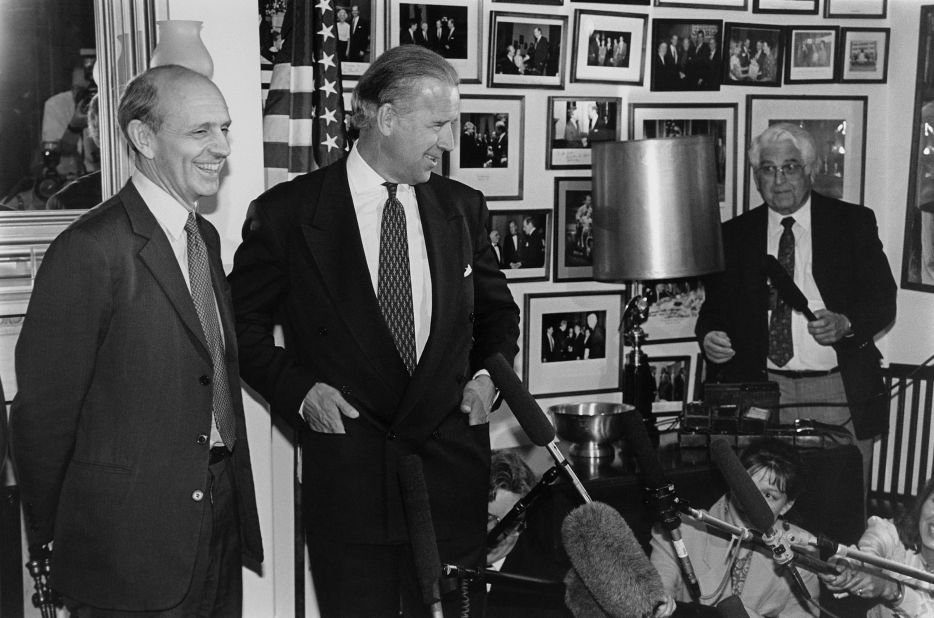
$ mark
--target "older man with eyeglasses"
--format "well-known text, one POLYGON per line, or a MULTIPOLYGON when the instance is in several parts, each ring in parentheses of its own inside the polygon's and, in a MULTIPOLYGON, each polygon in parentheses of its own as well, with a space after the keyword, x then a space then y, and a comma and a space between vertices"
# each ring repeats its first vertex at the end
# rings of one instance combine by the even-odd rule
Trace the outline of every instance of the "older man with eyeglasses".
POLYGON ((755 183, 765 203, 724 224, 723 236, 726 270, 705 280, 706 298, 700 312, 695 331, 708 363, 708 380, 722 382, 778 382, 782 404, 802 404, 781 409, 781 422, 786 425, 798 419, 811 419, 842 427, 853 434, 863 456, 864 481, 868 481, 873 439, 888 430, 888 402, 880 372, 880 355, 873 338, 895 320, 897 288, 880 240, 872 209, 840 201, 811 190, 819 166, 816 139, 801 126, 778 122, 753 139, 748 155, 755 183), (805 296, 815 319, 809 320, 776 291, 765 270, 766 255, 774 256, 805 296))

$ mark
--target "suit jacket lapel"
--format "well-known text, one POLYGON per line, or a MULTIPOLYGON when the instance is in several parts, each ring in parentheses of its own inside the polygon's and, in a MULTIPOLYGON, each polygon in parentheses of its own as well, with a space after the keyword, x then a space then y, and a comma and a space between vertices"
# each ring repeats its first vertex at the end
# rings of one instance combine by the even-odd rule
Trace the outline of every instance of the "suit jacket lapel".
POLYGON ((309 202, 318 204, 302 219, 302 229, 308 247, 318 267, 318 271, 350 333, 354 336, 361 351, 387 378, 387 384, 398 385, 400 379, 409 377, 380 311, 377 298, 372 286, 356 217, 347 179, 345 159, 326 168, 327 174, 320 186, 328 188, 329 196, 325 199, 309 195, 309 202), (348 276, 348 273, 361 273, 361 276, 348 276))
POLYGON ((210 352, 188 288, 181 273, 179 264, 164 233, 153 215, 131 182, 129 181, 119 193, 134 233, 148 240, 139 251, 140 258, 150 271, 179 315, 183 323, 196 340, 200 342, 199 352, 210 360, 210 352))

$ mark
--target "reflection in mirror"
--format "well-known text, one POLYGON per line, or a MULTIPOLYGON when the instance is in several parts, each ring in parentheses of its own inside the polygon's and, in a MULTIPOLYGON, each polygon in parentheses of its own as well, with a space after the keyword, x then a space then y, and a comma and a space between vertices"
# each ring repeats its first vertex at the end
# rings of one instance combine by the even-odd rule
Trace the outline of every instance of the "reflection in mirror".
POLYGON ((71 0, 65 3, 54 0, 6 0, 0 4, 0 122, 0 210, 27 211, 72 208, 85 209, 96 204, 100 197, 100 154, 89 112, 98 87, 94 69, 96 57, 95 29, 93 0, 71 0), (74 191, 67 195, 53 197, 68 184, 81 178, 87 195, 77 196, 74 191), (82 178, 93 173, 91 180, 82 178))

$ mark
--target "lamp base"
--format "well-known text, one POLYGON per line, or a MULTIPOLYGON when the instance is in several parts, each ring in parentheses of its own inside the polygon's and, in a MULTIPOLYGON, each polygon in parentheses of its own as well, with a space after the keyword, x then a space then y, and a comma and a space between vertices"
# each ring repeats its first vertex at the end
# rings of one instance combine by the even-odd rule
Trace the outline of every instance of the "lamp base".
POLYGON ((647 355, 639 349, 633 349, 628 353, 624 372, 623 395, 623 402, 633 405, 642 417, 646 431, 653 446, 657 448, 660 442, 660 435, 656 425, 652 405, 657 392, 657 388, 655 380, 651 374, 647 355))

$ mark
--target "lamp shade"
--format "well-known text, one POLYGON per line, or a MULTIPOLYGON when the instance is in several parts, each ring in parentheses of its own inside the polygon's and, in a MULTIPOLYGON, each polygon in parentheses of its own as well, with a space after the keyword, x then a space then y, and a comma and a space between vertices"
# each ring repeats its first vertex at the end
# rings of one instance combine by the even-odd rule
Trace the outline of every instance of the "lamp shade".
POLYGON ((592 146, 594 207, 593 218, 593 254, 594 276, 597 281, 618 282, 656 280, 696 276, 724 270, 714 143, 710 135, 616 142, 597 142, 592 146))

